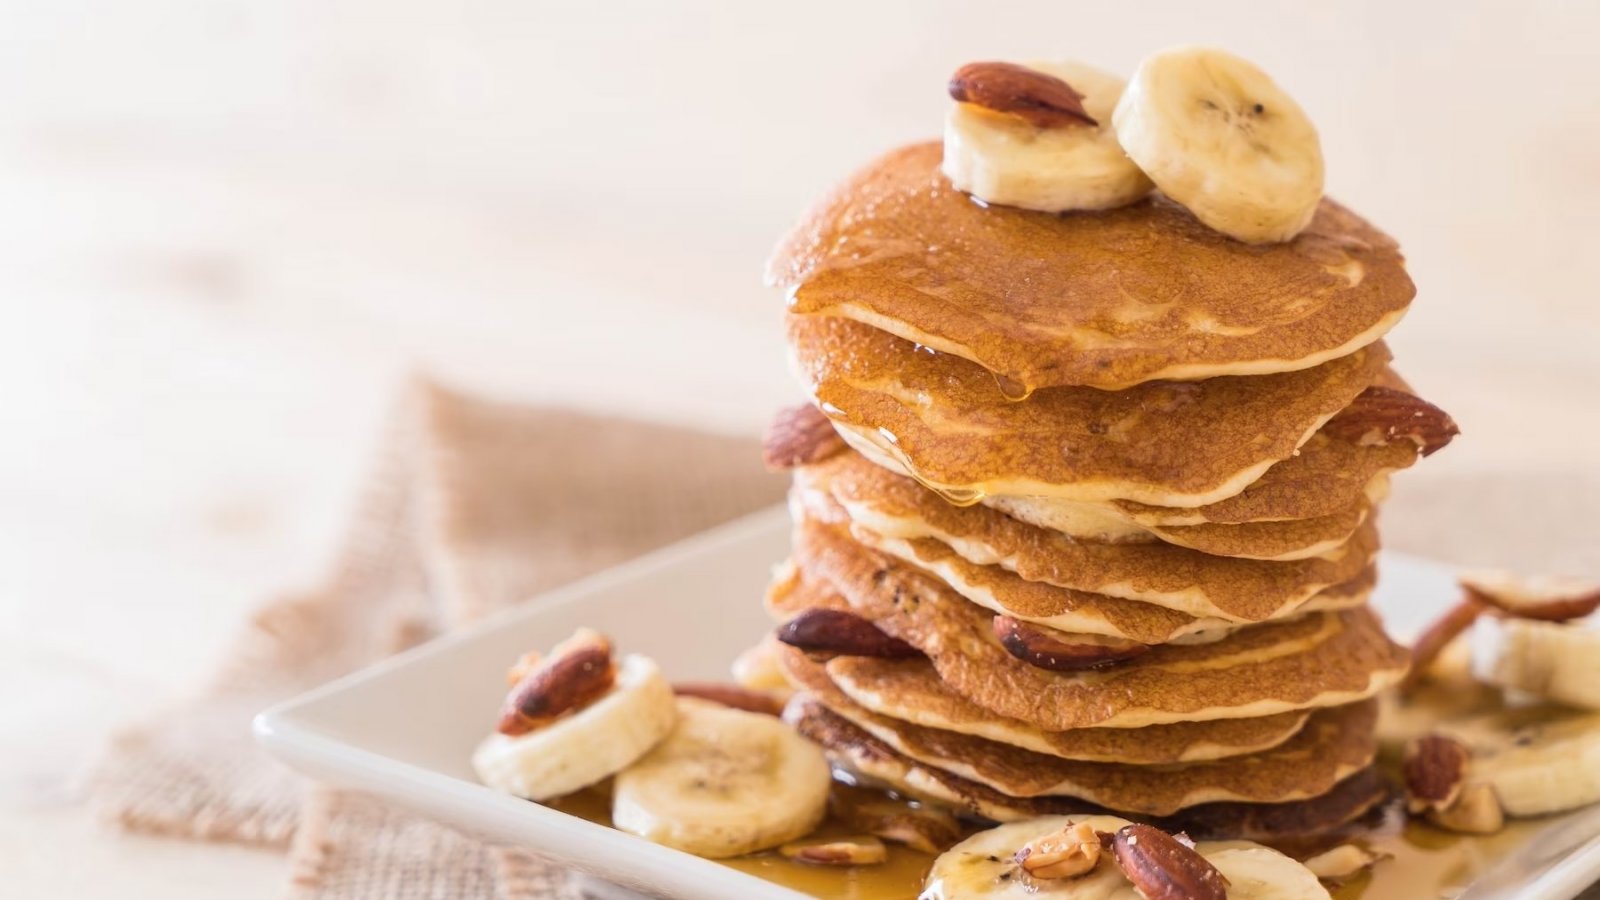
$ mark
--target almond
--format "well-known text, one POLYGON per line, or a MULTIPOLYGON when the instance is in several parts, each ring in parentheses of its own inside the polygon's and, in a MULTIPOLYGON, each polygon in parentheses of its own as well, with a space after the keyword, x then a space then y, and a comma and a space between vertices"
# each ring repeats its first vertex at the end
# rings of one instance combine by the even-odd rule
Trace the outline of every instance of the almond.
POLYGON ((1056 832, 1034 840, 1023 846, 1014 856, 1015 862, 1032 877, 1040 879, 1062 879, 1079 877, 1093 871, 1099 863, 1103 849, 1100 835, 1087 823, 1080 822, 1068 825, 1056 832))
POLYGON ((887 658, 907 658, 921 655, 917 649, 904 641, 886 634, 870 621, 858 615, 841 610, 823 609, 809 609, 780 626, 777 632, 778 641, 813 654, 831 656, 857 656, 887 658))
POLYGON ((1001 615, 993 619, 993 632, 1004 648, 1015 657, 1036 667, 1053 671, 1077 671, 1108 666, 1139 656, 1151 649, 1148 645, 1127 639, 1096 635, 1063 633, 1001 615))
POLYGON ((732 684, 704 682, 675 684, 671 687, 676 695, 701 699, 740 710, 776 716, 780 716, 785 702, 770 693, 751 689, 732 684))
POLYGON ((909 805, 905 802, 884 797, 864 799, 853 789, 837 785, 830 796, 829 808, 833 816, 856 830, 930 854, 941 853, 959 841, 963 833, 960 823, 952 814, 938 809, 909 805))
POLYGON ((540 651, 532 650, 525 652, 507 671, 507 688, 514 687, 543 660, 544 656, 540 651))
POLYGON ((1460 574, 1458 581, 1472 599, 1513 617, 1556 622, 1563 622, 1586 617, 1600 608, 1600 584, 1580 579, 1551 576, 1521 576, 1505 570, 1482 570, 1460 574))
POLYGON ((1466 746, 1450 737, 1431 733, 1412 742, 1407 750, 1402 769, 1406 790, 1408 808, 1413 812, 1443 809, 1453 804, 1460 795, 1466 776, 1470 753, 1466 746))
POLYGON ((1122 828, 1112 838, 1112 848, 1118 867, 1146 900, 1226 900, 1228 881, 1204 856, 1160 829, 1144 824, 1131 824, 1122 828))
POLYGON ((846 866, 872 865, 884 862, 887 858, 887 848, 878 838, 871 836, 856 836, 852 837, 795 842, 783 845, 779 850, 781 855, 794 861, 813 865, 846 866))
POLYGON ((763 460, 768 469, 778 471, 821 462, 847 447, 826 416, 813 405, 804 404, 780 410, 765 433, 762 446, 763 460))
POLYGON ((514 736, 532 731, 586 706, 606 693, 612 686, 616 673, 610 640, 590 629, 579 629, 572 637, 560 644, 524 674, 507 695, 497 728, 503 734, 514 736))
POLYGON ((1062 79, 1024 66, 1005 62, 974 62, 963 66, 954 73, 948 84, 949 95, 958 102, 969 103, 994 112, 1016 116, 1039 128, 1051 128, 1067 126, 1098 126, 1098 122, 1086 113, 1082 104, 1083 96, 1062 79))
POLYGON ((1348 406, 1327 422, 1323 429, 1328 435, 1365 446, 1382 445, 1408 439, 1417 444, 1422 456, 1428 456, 1447 445, 1459 433, 1459 429, 1451 417, 1441 409, 1403 390, 1381 386, 1372 386, 1367 388, 1348 406))
POLYGON ((1426 676, 1428 668, 1454 639, 1472 625, 1485 608, 1479 603, 1470 597, 1454 606, 1421 633, 1413 644, 1411 666, 1401 685, 1408 689, 1426 676))

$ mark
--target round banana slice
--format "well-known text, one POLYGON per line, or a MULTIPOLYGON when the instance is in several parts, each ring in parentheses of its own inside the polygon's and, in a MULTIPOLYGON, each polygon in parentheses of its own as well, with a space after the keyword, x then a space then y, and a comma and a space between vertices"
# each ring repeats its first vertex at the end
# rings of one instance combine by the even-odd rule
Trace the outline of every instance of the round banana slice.
POLYGON ((482 782, 489 786, 530 800, 541 801, 568 794, 615 774, 648 752, 671 733, 678 714, 672 689, 653 659, 631 654, 621 661, 613 688, 588 706, 537 730, 513 737, 496 732, 480 743, 471 760, 482 782))
POLYGON ((776 717, 738 710, 701 700, 678 698, 678 724, 659 746, 615 778, 612 816, 615 827, 665 845, 708 858, 731 857, 774 847, 806 835, 817 827, 825 814, 832 774, 821 750, 776 717))
POLYGON ((971 103, 955 103, 945 121, 943 172, 957 188, 989 203, 1050 212, 1109 209, 1136 201, 1151 191, 1151 181, 1126 155, 1113 132, 1111 116, 1124 87, 1123 79, 1078 63, 1029 62, 1026 67, 1063 80, 1081 96, 1084 111, 1099 124, 1077 123, 1042 128, 1020 117, 992 111, 971 103))
MULTIPOLYGON (((974 835, 935 859, 919 900, 954 900, 958 898, 1013 898, 1027 900, 1040 897, 1081 898, 1085 900, 1143 900, 1143 896, 1106 851, 1092 870, 1075 877, 1039 878, 1027 873, 1013 857, 1025 844, 1083 822, 1098 832, 1114 833, 1130 822, 1113 816, 1049 816, 1003 825, 974 835)), ((1244 841, 1200 842, 1194 846, 1230 883, 1226 893, 1230 900, 1327 900, 1329 893, 1303 864, 1264 846, 1244 841)))
POLYGON ((1311 222, 1323 194, 1324 168, 1319 136, 1300 106, 1255 65, 1217 49, 1179 46, 1153 55, 1142 61, 1111 117, 1121 146, 1164 194, 1185 207, 1209 227, 1245 242, 1263 243, 1289 241, 1311 222))
POLYGON ((1470 640, 1473 675, 1480 681, 1506 689, 1518 690, 1546 699, 1588 709, 1600 709, 1600 631, 1578 624, 1481 615, 1474 623, 1470 640))

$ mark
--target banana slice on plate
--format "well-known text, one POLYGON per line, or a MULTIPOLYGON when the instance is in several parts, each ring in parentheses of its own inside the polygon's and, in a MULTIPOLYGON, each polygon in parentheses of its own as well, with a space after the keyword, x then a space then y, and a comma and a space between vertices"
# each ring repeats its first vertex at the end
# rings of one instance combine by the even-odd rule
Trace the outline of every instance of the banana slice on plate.
POLYGON ((539 802, 568 794, 612 776, 642 756, 671 733, 678 714, 672 689, 655 662, 647 657, 629 654, 618 667, 614 685, 595 701, 545 726, 514 736, 496 732, 481 742, 473 756, 473 766, 485 785, 539 802))
POLYGON ((1200 47, 1179 47, 1156 53, 1141 62, 1110 119, 1123 149, 1168 197, 1189 209, 1202 223, 1242 241, 1261 243, 1288 241, 1306 227, 1316 212, 1323 193, 1324 167, 1319 135, 1299 105, 1255 65, 1223 51, 1200 47))
POLYGON ((1126 155, 1115 136, 1110 118, 1124 87, 1123 79, 1076 62, 1031 62, 1021 66, 1003 63, 976 63, 961 69, 952 82, 952 93, 969 99, 957 102, 946 115, 942 171, 957 188, 989 203, 1050 212, 1109 209, 1136 201, 1151 191, 1151 181, 1126 155), (1065 104, 1082 110, 1083 116, 1059 115, 1051 119, 1030 118, 1006 109, 1036 109, 1039 104, 1029 102, 1041 86, 1077 100, 1065 104), (959 86, 964 77, 989 79, 980 92, 959 86))
MULTIPOLYGON (((1049 816, 1003 825, 974 835, 938 857, 931 868, 920 900, 954 900, 958 898, 1015 898, 1019 900, 1041 897, 1078 898, 1098 900, 1140 900, 1152 896, 1225 896, 1231 900, 1326 900, 1330 895, 1311 871, 1295 860, 1259 844, 1244 841, 1200 842, 1191 848, 1226 880, 1226 885, 1201 880, 1175 868, 1183 862, 1170 854, 1145 852, 1136 860, 1120 864, 1115 850, 1098 851, 1088 867, 1068 866, 1061 877, 1035 877, 1016 856, 1023 847, 1043 847, 1060 853, 1060 848, 1040 843, 1086 825, 1096 833, 1115 834, 1132 823, 1113 816, 1049 816), (1146 888, 1164 887, 1168 893, 1143 893, 1124 871, 1123 865, 1139 865, 1146 888)), ((1049 868, 1035 870, 1049 875, 1049 868)))
POLYGON ((825 815, 832 773, 820 749, 776 717, 734 709, 693 698, 678 698, 678 723, 666 740, 615 778, 612 817, 615 827, 674 848, 708 858, 726 858, 775 847, 809 834, 825 815))
MULTIPOLYGON (((1467 759, 1453 791, 1443 794, 1453 802, 1458 797, 1471 797, 1476 786, 1488 785, 1504 815, 1515 817, 1535 816, 1574 809, 1600 801, 1600 713, 1581 712, 1546 706, 1541 708, 1513 709, 1441 725, 1436 735, 1456 742, 1466 750, 1467 759)), ((1407 770, 1408 786, 1414 781, 1412 768, 1407 770)))
POLYGON ((1549 700, 1589 709, 1600 709, 1600 631, 1580 624, 1494 616, 1480 616, 1474 624, 1470 640, 1473 676, 1482 682, 1535 695, 1549 700))

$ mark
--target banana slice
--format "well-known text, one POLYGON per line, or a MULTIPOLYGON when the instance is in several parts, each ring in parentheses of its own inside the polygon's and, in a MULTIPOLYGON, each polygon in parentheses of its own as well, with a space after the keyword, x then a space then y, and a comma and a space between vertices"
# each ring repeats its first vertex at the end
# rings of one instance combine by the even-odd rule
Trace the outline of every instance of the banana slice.
POLYGON ((1124 87, 1123 79, 1078 63, 1029 62, 1025 67, 1058 78, 1080 95, 1083 109, 1097 124, 1082 121, 1041 127, 1025 119, 968 102, 957 102, 946 116, 942 170, 955 187, 990 203, 1051 212, 1107 209, 1132 203, 1151 191, 1151 180, 1126 156, 1114 133, 1110 118, 1124 87))
POLYGON ((1124 150, 1167 196, 1189 209, 1203 224, 1247 243, 1289 241, 1309 224, 1323 196, 1324 168, 1319 136, 1300 106, 1255 65, 1217 49, 1179 46, 1153 55, 1143 60, 1117 105, 1111 121, 1124 150))
MULTIPOLYGON (((1113 816, 1049 816, 1003 825, 974 835, 935 859, 919 900, 954 900, 960 898, 1011 898, 1026 900, 1039 897, 1080 898, 1098 900, 1143 900, 1143 896, 1106 852, 1093 869, 1079 876, 1064 878, 1037 878, 1026 873, 1014 857, 1019 849, 1033 841, 1083 822, 1098 832, 1115 833, 1130 822, 1113 816)), ((1231 900, 1323 900, 1330 896, 1314 874, 1302 864, 1265 846, 1244 841, 1200 842, 1193 847, 1228 880, 1227 897, 1231 900)))
POLYGON ((1471 640, 1473 674, 1478 680, 1504 688, 1526 692, 1554 701, 1588 709, 1600 709, 1600 632, 1582 625, 1482 615, 1474 624, 1471 640))
POLYGON ((1462 793, 1481 783, 1491 786, 1505 815, 1527 817, 1574 809, 1600 801, 1600 715, 1545 707, 1537 709, 1516 709, 1441 725, 1437 731, 1464 744, 1470 753, 1462 793))
POLYGON ((825 814, 832 775, 821 750, 779 719, 689 698, 678 698, 678 724, 659 746, 615 778, 612 817, 617 828, 702 857, 723 858, 771 848, 803 836, 815 829, 825 814))
POLYGON ((622 660, 612 689, 591 704, 544 727, 514 737, 496 732, 481 743, 473 755, 473 765, 484 784, 530 800, 541 801, 568 794, 611 776, 640 758, 670 733, 678 716, 672 689, 653 659, 631 654, 622 660))

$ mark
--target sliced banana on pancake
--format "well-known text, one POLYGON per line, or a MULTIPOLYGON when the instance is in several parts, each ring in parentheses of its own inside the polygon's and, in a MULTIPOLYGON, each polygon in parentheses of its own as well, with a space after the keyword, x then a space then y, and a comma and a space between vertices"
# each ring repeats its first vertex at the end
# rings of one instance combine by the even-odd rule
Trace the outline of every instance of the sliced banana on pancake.
POLYGON ((612 817, 617 828, 674 848, 707 858, 725 858, 772 848, 813 831, 825 815, 831 775, 822 751, 775 717, 743 711, 700 700, 677 699, 678 723, 666 740, 615 778, 612 817))
POLYGON ((1147 57, 1139 66, 1115 110, 1113 122, 1122 147, 1166 195, 1189 209, 1200 221, 1221 232, 1250 243, 1286 242, 1309 226, 1322 198, 1324 169, 1319 135, 1300 106, 1258 67, 1231 54, 1209 47, 1176 47, 1147 57))
POLYGON ((1546 699, 1589 709, 1600 709, 1600 631, 1582 624, 1482 615, 1473 625, 1470 641, 1473 674, 1480 681, 1503 688, 1521 691, 1546 699))
POLYGON ((672 731, 678 715, 672 689, 653 659, 629 654, 618 667, 615 682, 607 693, 587 706, 548 725, 514 736, 496 732, 484 740, 473 754, 473 765, 485 785, 539 802, 568 794, 612 776, 651 750, 672 731))
POLYGON ((1083 824, 1096 834, 1115 835, 1134 824, 1115 816, 1079 816, 1047 816, 1004 825, 973 835, 936 859, 925 883, 923 900, 964 900, 968 898, 1018 898, 1053 897, 1091 900, 1141 900, 1148 897, 1226 897, 1232 900, 1324 900, 1330 895, 1310 870, 1295 860, 1265 846, 1244 841, 1198 842, 1191 849, 1209 866, 1203 867, 1188 854, 1172 850, 1165 840, 1185 846, 1167 834, 1162 842, 1145 827, 1132 833, 1145 839, 1147 852, 1138 852, 1136 840, 1129 852, 1095 847, 1092 865, 1079 874, 1041 878, 1025 869, 1029 853, 1019 862, 1016 857, 1025 846, 1047 846, 1054 836, 1065 835, 1072 841, 1083 824), (1163 844, 1161 853, 1148 852, 1153 843, 1163 844), (1221 879, 1204 874, 1208 867, 1221 879))
POLYGON ((1151 191, 1151 180, 1126 156, 1113 131, 1110 118, 1124 87, 1123 79, 1081 64, 1034 62, 1023 65, 1004 63, 975 63, 962 67, 951 80, 950 91, 957 101, 945 118, 943 172, 957 188, 990 203, 1051 212, 1110 209, 1136 201, 1151 191))

